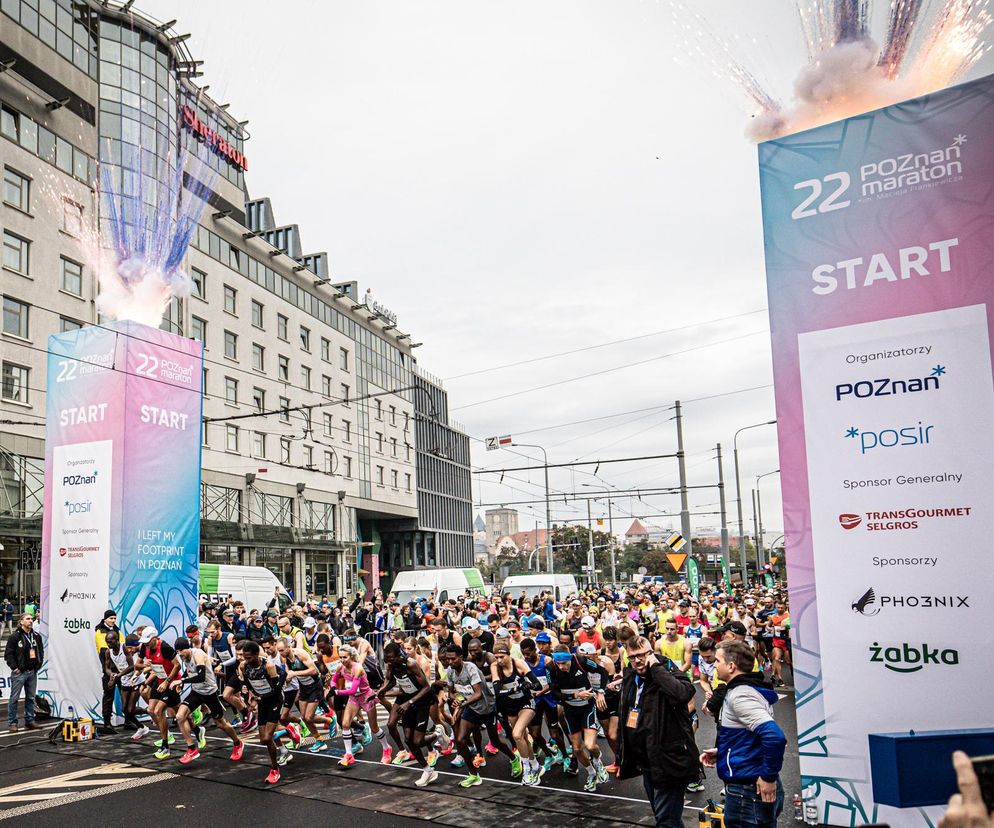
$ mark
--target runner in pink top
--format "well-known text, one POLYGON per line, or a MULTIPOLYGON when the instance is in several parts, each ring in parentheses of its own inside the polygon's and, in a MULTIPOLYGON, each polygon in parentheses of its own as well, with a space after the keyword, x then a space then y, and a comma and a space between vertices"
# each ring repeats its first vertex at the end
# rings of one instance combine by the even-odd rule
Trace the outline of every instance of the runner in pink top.
POLYGON ((381 763, 391 764, 393 752, 385 732, 378 727, 376 712, 377 699, 375 694, 369 685, 365 671, 358 660, 358 652, 350 645, 344 645, 339 648, 341 665, 332 678, 332 687, 335 693, 349 698, 342 719, 342 731, 346 752, 339 764, 347 768, 355 763, 351 726, 354 719, 361 710, 366 714, 372 734, 376 737, 382 748, 381 763))

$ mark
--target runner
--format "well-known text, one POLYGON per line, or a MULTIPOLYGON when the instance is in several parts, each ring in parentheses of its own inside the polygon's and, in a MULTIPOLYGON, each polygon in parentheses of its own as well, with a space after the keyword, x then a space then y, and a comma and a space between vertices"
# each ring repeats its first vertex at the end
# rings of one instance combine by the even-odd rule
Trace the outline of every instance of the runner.
POLYGON ((155 758, 162 760, 169 758, 169 746, 174 740, 169 731, 168 721, 170 714, 174 717, 181 701, 178 695, 169 685, 180 672, 180 663, 174 649, 160 639, 155 626, 145 626, 142 631, 140 638, 139 662, 142 669, 153 678, 149 685, 147 704, 149 714, 159 730, 161 738, 156 744, 155 758))
POLYGON ((247 684, 257 699, 259 741, 266 746, 270 760, 270 771, 266 779, 267 784, 275 784, 280 780, 279 753, 273 735, 279 722, 283 683, 286 672, 281 673, 276 663, 267 659, 264 663, 261 657, 262 651, 259 645, 252 641, 240 642, 244 661, 239 665, 240 676, 247 684))
POLYGON ((100 732, 111 735, 116 732, 113 726, 113 708, 116 690, 120 687, 121 678, 125 673, 130 674, 134 668, 133 661, 120 642, 120 632, 115 628, 109 628, 103 638, 104 646, 98 651, 103 670, 102 726, 100 732))
POLYGON ((538 683, 540 689, 533 691, 536 713, 529 729, 533 744, 544 752, 543 773, 547 772, 555 765, 563 765, 565 752, 565 743, 559 723, 558 707, 550 692, 549 670, 553 668, 553 661, 550 656, 539 652, 535 640, 525 638, 522 642, 523 661, 538 683), (542 735, 542 726, 545 721, 549 734, 548 742, 542 735))
POLYGON ((486 728, 490 740, 506 750, 496 731, 494 694, 489 690, 483 674, 475 663, 463 659, 462 648, 454 644, 449 646, 445 652, 447 659, 450 703, 453 719, 456 724, 456 747, 468 770, 468 775, 459 785, 466 788, 482 784, 482 778, 475 771, 487 762, 480 753, 474 760, 469 751, 470 738, 482 728, 486 728))
MULTIPOLYGON (((278 651, 281 658, 287 665, 287 680, 298 682, 298 693, 296 700, 300 715, 301 730, 297 735, 303 738, 314 738, 314 743, 310 747, 311 752, 321 752, 327 749, 327 745, 320 739, 319 722, 323 722, 330 730, 334 721, 331 717, 317 715, 318 704, 323 701, 323 686, 319 676, 319 669, 307 650, 292 647, 282 638, 277 644, 278 651)), ((283 706, 287 721, 281 720, 292 738, 293 732, 289 723, 290 717, 285 701, 283 706)), ((301 744, 301 739, 296 739, 297 745, 301 744)))
POLYGON ((250 731, 255 724, 251 711, 246 711, 246 705, 242 698, 243 683, 238 674, 238 660, 235 649, 234 634, 222 631, 221 622, 214 620, 207 624, 207 648, 213 664, 213 669, 222 687, 222 698, 235 711, 236 719, 232 724, 244 733, 250 731))
MULTIPOLYGON (((614 759, 618 756, 619 744, 619 716, 620 690, 616 687, 612 690, 612 683, 622 676, 624 668, 624 654, 617 642, 617 629, 612 625, 603 630, 604 645, 599 660, 609 676, 609 680, 604 693, 604 709, 598 708, 598 718, 603 728, 614 759)), ((611 765, 606 766, 607 773, 617 773, 617 763, 613 760, 611 765)))
POLYGON ((530 668, 522 661, 511 657, 509 642, 499 640, 495 645, 495 660, 491 667, 491 674, 495 691, 497 713, 507 724, 506 728, 517 747, 511 766, 512 777, 522 776, 522 785, 536 786, 545 772, 535 758, 529 739, 529 727, 535 715, 536 706, 531 694, 533 690, 541 690, 541 685, 532 674, 530 668))
POLYGON ((140 739, 149 732, 148 728, 141 724, 136 715, 136 708, 139 697, 139 687, 144 678, 135 668, 135 662, 139 647, 139 635, 127 635, 124 644, 124 649, 128 656, 130 668, 127 672, 122 673, 120 681, 121 704, 125 725, 131 728, 136 732, 131 737, 135 740, 140 739))
POLYGON ((179 760, 181 764, 188 764, 200 757, 200 750, 206 748, 206 725, 199 725, 195 739, 191 725, 192 714, 203 706, 208 709, 208 718, 213 718, 218 727, 232 739, 233 749, 230 757, 231 761, 240 761, 245 747, 233 727, 224 719, 224 707, 219 696, 217 678, 211 666, 210 657, 201 649, 193 646, 189 639, 182 637, 176 640, 174 647, 181 664, 181 677, 171 682, 171 688, 179 693, 181 687, 189 686, 190 692, 181 702, 177 710, 177 722, 186 741, 187 751, 179 760))
MULTIPOLYGON (((422 752, 430 719, 430 709, 434 700, 432 687, 418 659, 408 654, 395 642, 391 642, 384 648, 384 660, 386 664, 385 681, 378 694, 382 697, 395 686, 400 690, 388 718, 388 729, 395 742, 406 745, 406 751, 399 752, 393 764, 401 764, 412 757, 422 769, 422 774, 415 784, 423 788, 438 778, 437 772, 429 765, 422 752), (398 720, 404 729, 404 739, 402 743, 397 727, 398 720)), ((389 764, 392 751, 386 747, 381 762, 389 764)))
POLYGON ((782 676, 783 662, 792 667, 792 660, 790 636, 791 621, 786 601, 780 599, 776 604, 776 611, 770 618, 773 635, 772 641, 773 671, 773 683, 775 687, 785 686, 782 676))
POLYGON ((359 654, 357 649, 348 645, 342 645, 339 649, 341 663, 332 680, 334 692, 339 695, 348 698, 341 720, 341 726, 346 752, 339 764, 343 767, 350 767, 355 764, 352 726, 353 720, 360 711, 365 712, 369 717, 372 732, 379 741, 384 752, 392 752, 385 733, 378 727, 376 712, 377 697, 369 684, 364 666, 358 662, 359 654))

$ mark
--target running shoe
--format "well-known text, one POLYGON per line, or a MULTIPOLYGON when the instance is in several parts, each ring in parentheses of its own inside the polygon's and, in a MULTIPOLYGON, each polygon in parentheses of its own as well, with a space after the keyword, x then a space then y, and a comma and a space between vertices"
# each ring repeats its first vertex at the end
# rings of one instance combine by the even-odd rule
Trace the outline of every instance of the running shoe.
POLYGON ((483 780, 479 775, 471 773, 464 780, 459 783, 461 787, 468 788, 481 785, 483 780))
POLYGON ((564 760, 563 769, 564 774, 571 776, 578 776, 578 764, 576 760, 572 758, 568 758, 564 760))
POLYGON ((353 752, 355 756, 362 754, 364 751, 364 747, 360 740, 360 742, 354 744, 354 748, 353 752))
POLYGON ((605 767, 605 770, 610 774, 615 775, 618 771, 618 767, 616 763, 613 763, 605 767))
POLYGON ((198 728, 197 735, 197 745, 198 749, 206 749, 207 743, 206 728, 202 726, 198 728))
POLYGON ((161 747, 155 752, 154 757, 160 760, 164 760, 169 758, 170 754, 168 747, 161 747))
MULTIPOLYGON (((597 771, 596 777, 598 783, 606 783, 609 779, 609 773, 606 767, 602 765, 597 771)), ((688 790, 690 790, 690 786, 688 786, 688 790)), ((700 787, 703 789, 703 786, 700 787)))
POLYGON ((355 756, 351 753, 346 753, 339 762, 339 765, 346 768, 353 766, 356 762, 355 756))
POLYGON ((301 721, 299 727, 300 732, 303 738, 308 738, 306 737, 312 736, 312 732, 304 721, 301 721))
POLYGON ((235 745, 233 747, 232 752, 230 758, 231 761, 240 761, 243 755, 244 750, 245 746, 244 742, 240 741, 235 745))
MULTIPOLYGON (((175 736, 171 732, 168 736, 168 745, 170 746, 175 743, 175 736)), ((163 746, 163 741, 161 738, 152 743, 155 747, 160 748, 163 746)))
POLYGON ((234 729, 238 729, 243 725, 243 721, 240 716, 235 716, 229 723, 234 729))
POLYGON ((486 766, 486 758, 481 754, 477 754, 473 759, 472 764, 474 768, 480 768, 486 766))
POLYGON ((194 726, 199 726, 203 720, 204 716, 200 708, 196 708, 192 713, 192 722, 194 726))
POLYGON ((701 792, 705 790, 705 786, 699 782, 692 782, 685 787, 688 792, 701 792))
POLYGON ((456 768, 461 768, 465 767, 466 763, 462 756, 457 755, 451 762, 451 767, 456 768))
POLYGON ((309 748, 309 752, 314 753, 318 753, 322 752, 327 751, 327 744, 323 741, 318 741, 316 740, 313 745, 309 748))
POLYGON ((425 787, 432 782, 436 781, 438 778, 438 773, 429 766, 424 769, 421 775, 415 783, 419 787, 425 787))
POLYGON ((605 738, 605 733, 602 726, 598 723, 597 733, 597 737, 602 739, 605 738))
POLYGON ((488 741, 487 745, 485 747, 485 752, 491 755, 496 755, 498 752, 498 747, 494 746, 492 742, 488 741))
POLYGON ((529 769, 525 770, 522 776, 521 783, 524 786, 533 786, 533 776, 532 772, 529 767, 529 769))
POLYGON ((563 765, 564 759, 562 752, 553 744, 550 748, 553 765, 563 765))
POLYGON ((588 792, 592 792, 596 791, 597 783, 597 778, 596 774, 593 776, 588 776, 587 780, 584 785, 584 790, 588 792))
POLYGON ((140 740, 146 735, 150 732, 148 727, 142 726, 132 735, 131 739, 136 741, 140 740))
POLYGON ((339 734, 339 728, 338 724, 337 719, 332 719, 332 721, 328 728, 328 739, 336 739, 339 734))
POLYGON ((444 748, 440 748, 438 752, 440 756, 449 756, 453 754, 455 750, 454 745, 451 741, 448 746, 444 748))
POLYGON ((291 761, 293 757, 289 750, 282 748, 281 749, 277 761, 277 765, 284 766, 291 761))
POLYGON ((543 760, 541 768, 541 772, 547 772, 553 767, 555 763, 555 758, 551 755, 546 755, 543 760))
POLYGON ((298 747, 302 740, 301 731, 292 723, 287 723, 285 730, 294 744, 294 747, 298 747))
POLYGON ((197 747, 194 746, 187 749, 185 753, 180 757, 179 762, 184 765, 189 763, 200 757, 200 753, 197 747))
POLYGON ((427 755, 426 759, 428 767, 433 768, 436 766, 440 756, 440 753, 436 750, 431 750, 427 755))
POLYGON ((280 772, 278 768, 272 768, 269 773, 265 780, 267 784, 277 784, 280 780, 280 772))
POLYGON ((250 715, 243 720, 241 726, 238 728, 238 732, 243 735, 251 732, 255 727, 253 717, 250 715))
POLYGON ((547 772, 545 767, 540 765, 537 772, 533 772, 533 786, 538 786, 540 783, 542 778, 545 774, 547 772))
POLYGON ((397 765, 402 765, 413 760, 412 754, 406 750, 400 750, 394 758, 392 764, 397 765))
POLYGON ((361 741, 364 746, 370 746, 372 739, 372 732, 368 723, 364 723, 361 741))
POLYGON ((521 757, 516 751, 511 762, 511 774, 514 779, 522 775, 523 770, 521 757))
POLYGON ((385 746, 383 749, 381 759, 381 763, 387 765, 391 764, 393 756, 393 751, 391 747, 385 746))

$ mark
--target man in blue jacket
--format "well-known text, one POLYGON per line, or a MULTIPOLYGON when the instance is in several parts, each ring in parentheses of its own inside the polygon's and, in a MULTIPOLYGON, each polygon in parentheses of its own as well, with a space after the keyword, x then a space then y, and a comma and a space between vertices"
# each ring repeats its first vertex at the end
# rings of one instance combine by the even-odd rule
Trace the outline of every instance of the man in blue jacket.
POLYGON ((755 661, 755 652, 742 641, 728 640, 717 644, 715 670, 719 678, 727 683, 718 718, 717 747, 701 754, 701 761, 705 766, 716 767, 720 778, 725 782, 726 792, 724 817, 726 828, 776 828, 777 819, 783 808, 783 788, 779 777, 787 739, 772 715, 772 706, 778 697, 771 684, 759 673, 752 672, 755 661))

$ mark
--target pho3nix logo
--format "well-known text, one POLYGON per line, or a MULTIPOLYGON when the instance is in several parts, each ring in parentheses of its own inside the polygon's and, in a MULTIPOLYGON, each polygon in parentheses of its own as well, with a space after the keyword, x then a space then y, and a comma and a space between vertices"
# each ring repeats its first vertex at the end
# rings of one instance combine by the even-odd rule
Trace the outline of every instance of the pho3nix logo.
POLYGON ((959 652, 954 649, 941 649, 926 644, 916 645, 905 643, 899 646, 882 646, 876 641, 869 647, 870 661, 874 663, 882 663, 889 670, 900 673, 911 673, 920 671, 929 665, 942 665, 953 666, 959 664, 959 652))
POLYGON ((876 616, 884 607, 917 609, 962 608, 970 608, 969 596, 955 595, 881 595, 877 606, 877 597, 872 586, 856 601, 851 604, 852 611, 867 617, 876 616))
POLYGON ((840 383, 835 386, 835 401, 839 402, 846 398, 866 399, 872 397, 890 396, 924 392, 934 390, 939 390, 941 378, 946 374, 946 367, 942 365, 936 365, 927 376, 921 377, 900 378, 884 377, 847 383, 840 383))
POLYGON ((68 601, 83 600, 95 600, 96 596, 95 593, 73 592, 67 588, 60 597, 60 600, 64 603, 68 601))

